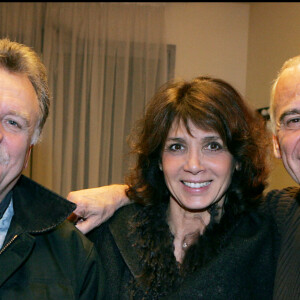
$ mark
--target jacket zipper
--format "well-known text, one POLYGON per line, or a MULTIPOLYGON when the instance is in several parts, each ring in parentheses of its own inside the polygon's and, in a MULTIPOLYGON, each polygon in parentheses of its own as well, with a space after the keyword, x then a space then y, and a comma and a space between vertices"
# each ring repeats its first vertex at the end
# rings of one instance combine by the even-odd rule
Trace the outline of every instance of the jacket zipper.
MULTIPOLYGON (((1 249, 0 250, 0 255, 10 246, 19 235, 17 234, 1 249)), ((53 225, 55 226, 46 227, 48 228, 43 228, 42 230, 34 231, 32 232, 37 233, 41 233, 49 230, 55 227, 56 226, 58 225, 53 225)))
POLYGON ((0 255, 11 245, 18 236, 19 235, 15 235, 4 247, 0 250, 0 255))

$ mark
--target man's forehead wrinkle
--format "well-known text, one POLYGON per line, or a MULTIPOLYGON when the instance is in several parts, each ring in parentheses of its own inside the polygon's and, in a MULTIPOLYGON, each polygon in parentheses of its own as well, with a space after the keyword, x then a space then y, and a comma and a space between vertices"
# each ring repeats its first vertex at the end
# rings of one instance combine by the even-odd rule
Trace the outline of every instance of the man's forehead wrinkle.
MULTIPOLYGON (((30 114, 28 112, 17 109, 14 109, 14 107, 12 107, 0 112, 0 114, 9 115, 11 115, 23 118, 27 120, 31 119, 30 118, 30 114)), ((0 108, 1 106, 1 99, 0 101, 0 108)))
POLYGON ((279 99, 279 101, 283 99, 281 98, 285 98, 287 97, 291 98, 295 97, 300 96, 300 81, 297 85, 293 84, 286 85, 288 84, 282 84, 278 86, 280 88, 278 89, 277 90, 277 102, 279 99))
MULTIPOLYGON (((288 69, 284 75, 280 78, 276 89, 274 105, 275 111, 275 116, 277 120, 276 124, 278 125, 282 123, 283 119, 288 115, 300 113, 296 110, 300 110, 300 76, 294 76, 295 69, 288 69)), ((299 73, 297 70, 297 75, 299 73)))

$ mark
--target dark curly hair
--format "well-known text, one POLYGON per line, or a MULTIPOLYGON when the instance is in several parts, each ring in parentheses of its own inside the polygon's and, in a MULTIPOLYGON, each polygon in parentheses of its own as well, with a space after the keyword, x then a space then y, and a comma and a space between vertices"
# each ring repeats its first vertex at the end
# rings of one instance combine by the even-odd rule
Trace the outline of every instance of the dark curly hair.
POLYGON ((135 126, 129 138, 132 151, 137 157, 136 164, 127 177, 126 182, 129 186, 126 193, 131 200, 146 206, 169 201, 169 192, 164 179, 164 174, 159 168, 162 151, 169 131, 173 122, 183 121, 189 134, 188 120, 198 127, 205 130, 212 130, 218 133, 229 151, 239 165, 239 169, 234 171, 231 184, 227 192, 226 203, 230 202, 230 208, 237 214, 243 212, 249 207, 257 205, 265 187, 268 173, 267 157, 270 143, 262 117, 248 106, 237 91, 229 84, 222 80, 209 77, 198 77, 189 82, 181 80, 168 82, 161 87, 148 104, 144 117, 135 126))

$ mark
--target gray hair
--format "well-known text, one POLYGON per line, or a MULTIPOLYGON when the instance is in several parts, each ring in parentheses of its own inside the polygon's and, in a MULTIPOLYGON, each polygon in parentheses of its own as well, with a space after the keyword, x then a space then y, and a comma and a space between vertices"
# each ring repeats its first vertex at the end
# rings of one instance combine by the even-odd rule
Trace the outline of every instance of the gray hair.
POLYGON ((276 79, 273 82, 271 87, 270 104, 270 112, 271 128, 274 134, 275 134, 276 127, 275 114, 276 107, 275 106, 275 93, 278 82, 282 74, 285 70, 296 66, 300 64, 300 55, 299 55, 285 61, 277 75, 276 79))
POLYGON ((32 141, 34 145, 37 141, 39 136, 45 123, 49 113, 50 97, 47 75, 46 69, 44 65, 36 52, 29 47, 25 45, 15 42, 11 41, 7 38, 3 38, 5 39, 0 39, 0 68, 3 68, 8 71, 15 73, 25 74, 28 78, 33 86, 37 95, 40 111, 38 124, 37 124, 32 141))

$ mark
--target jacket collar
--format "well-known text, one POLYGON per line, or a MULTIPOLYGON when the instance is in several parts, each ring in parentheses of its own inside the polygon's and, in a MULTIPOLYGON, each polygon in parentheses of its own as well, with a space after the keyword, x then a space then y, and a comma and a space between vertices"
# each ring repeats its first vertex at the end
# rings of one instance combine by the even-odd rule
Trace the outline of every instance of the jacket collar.
POLYGON ((112 234, 122 256, 128 267, 135 278, 139 277, 143 271, 142 266, 138 259, 139 256, 136 250, 128 236, 128 232, 130 231, 130 223, 129 221, 134 214, 138 211, 138 205, 132 204, 124 207, 117 211, 111 219, 109 223, 109 227, 112 234))
POLYGON ((28 178, 22 175, 13 189, 14 219, 15 222, 21 227, 23 232, 38 233, 52 229, 64 221, 76 207, 76 205, 42 186, 28 178))

